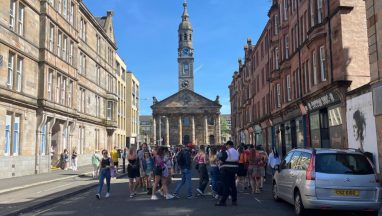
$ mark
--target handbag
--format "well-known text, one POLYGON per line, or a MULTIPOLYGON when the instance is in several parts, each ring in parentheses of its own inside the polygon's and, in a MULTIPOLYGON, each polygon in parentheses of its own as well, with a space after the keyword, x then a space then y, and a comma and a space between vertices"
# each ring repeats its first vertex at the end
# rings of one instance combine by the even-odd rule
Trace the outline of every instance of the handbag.
POLYGON ((110 173, 111 177, 117 177, 116 167, 115 169, 115 167, 111 168, 110 166, 110 173))

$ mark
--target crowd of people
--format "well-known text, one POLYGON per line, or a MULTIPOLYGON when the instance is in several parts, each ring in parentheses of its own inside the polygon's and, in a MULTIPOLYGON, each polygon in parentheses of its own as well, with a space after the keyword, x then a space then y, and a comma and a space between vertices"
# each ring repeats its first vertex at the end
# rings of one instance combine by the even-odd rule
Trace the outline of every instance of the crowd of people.
MULTIPOLYGON (((122 157, 128 161, 127 169, 127 173, 129 180, 129 190, 130 198, 134 198, 137 194, 137 190, 140 188, 150 196, 152 200, 158 200, 160 195, 168 200, 176 198, 180 198, 180 191, 185 184, 188 199, 205 195, 209 184, 211 187, 211 194, 217 201, 215 206, 225 206, 228 197, 230 197, 233 205, 237 205, 237 192, 243 192, 247 190, 252 193, 261 193, 263 185, 266 180, 267 167, 271 167, 273 175, 275 167, 280 163, 277 151, 273 148, 269 154, 260 146, 248 145, 242 144, 235 147, 233 141, 229 141, 224 145, 215 145, 207 146, 201 145, 197 147, 190 144, 173 148, 155 145, 150 149, 148 145, 144 142, 138 149, 132 148, 123 150, 122 157), (196 169, 199 175, 199 183, 194 193, 192 183, 192 169, 196 169), (181 175, 181 180, 176 184, 174 192, 170 192, 170 187, 173 175, 181 175)), ((92 158, 92 163, 94 168, 93 177, 99 179, 99 185, 96 197, 101 200, 101 192, 106 178, 107 190, 105 197, 110 197, 110 180, 112 176, 112 172, 118 168, 118 160, 115 147, 110 155, 110 157, 107 150, 103 150, 101 158, 97 156, 97 151, 92 158)))

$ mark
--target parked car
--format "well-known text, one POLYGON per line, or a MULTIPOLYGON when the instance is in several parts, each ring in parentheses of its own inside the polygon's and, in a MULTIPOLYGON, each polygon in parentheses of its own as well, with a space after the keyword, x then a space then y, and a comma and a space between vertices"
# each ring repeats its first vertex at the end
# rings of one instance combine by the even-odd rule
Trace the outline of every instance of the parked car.
POLYGON ((306 215, 308 210, 313 209, 323 209, 344 210, 361 211, 366 215, 378 215, 378 211, 381 207, 381 188, 373 164, 361 151, 352 149, 294 149, 288 153, 276 170, 273 180, 273 197, 276 201, 281 199, 294 205, 296 215, 306 215))

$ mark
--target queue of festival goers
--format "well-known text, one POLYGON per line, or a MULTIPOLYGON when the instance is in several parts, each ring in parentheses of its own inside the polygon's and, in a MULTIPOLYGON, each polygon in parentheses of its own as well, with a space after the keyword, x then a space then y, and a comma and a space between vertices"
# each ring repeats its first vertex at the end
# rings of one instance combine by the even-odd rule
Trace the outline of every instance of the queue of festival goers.
MULTIPOLYGON (((128 161, 127 170, 129 181, 129 190, 130 198, 137 196, 137 191, 139 188, 149 195, 152 200, 158 200, 160 196, 168 200, 180 197, 179 193, 183 186, 186 186, 187 194, 187 198, 191 200, 195 196, 206 196, 207 186, 211 186, 211 194, 213 198, 217 200, 214 206, 226 206, 227 197, 231 197, 232 205, 237 206, 237 192, 250 192, 254 194, 262 193, 263 185, 266 180, 267 167, 270 168, 273 176, 275 166, 281 163, 276 149, 272 149, 269 155, 261 146, 248 145, 242 144, 236 147, 232 141, 228 141, 225 145, 214 145, 208 146, 200 145, 197 149, 191 144, 174 148, 169 148, 165 146, 154 146, 150 149, 146 143, 143 143, 137 151, 134 147, 123 151, 122 157, 128 161), (193 194, 192 179, 192 169, 196 169, 199 175, 199 184, 193 194), (169 187, 172 182, 173 175, 180 175, 181 179, 176 185, 175 189, 171 194, 169 187)), ((92 163, 94 167, 93 178, 99 178, 99 185, 96 198, 101 200, 101 194, 105 178, 107 186, 106 198, 110 196, 110 179, 115 176, 118 166, 118 161, 116 154, 117 151, 115 147, 109 156, 108 150, 103 150, 101 159, 96 157, 97 153, 96 151, 92 158, 92 163)))

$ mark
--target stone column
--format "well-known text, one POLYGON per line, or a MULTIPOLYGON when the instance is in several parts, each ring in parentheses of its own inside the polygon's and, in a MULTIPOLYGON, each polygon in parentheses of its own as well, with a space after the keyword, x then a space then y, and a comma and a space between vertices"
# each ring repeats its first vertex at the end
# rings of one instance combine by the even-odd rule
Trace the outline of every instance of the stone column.
POLYGON ((156 124, 156 117, 154 114, 153 119, 153 124, 152 128, 153 138, 153 142, 155 145, 157 140, 157 136, 156 129, 157 131, 156 124))
POLYGON ((179 126, 178 131, 179 129, 179 143, 180 145, 183 144, 183 139, 182 128, 183 130, 182 123, 182 116, 179 116, 178 122, 179 126))
POLYGON ((216 144, 220 144, 221 143, 220 130, 220 116, 218 115, 217 114, 214 118, 215 128, 214 126, 215 130, 215 142, 216 144))
POLYGON ((51 152, 52 140, 52 130, 56 121, 56 119, 55 117, 48 121, 48 127, 46 134, 47 132, 47 144, 49 151, 48 164, 49 168, 48 169, 50 173, 52 164, 56 162, 57 155, 53 155, 57 152, 58 154, 58 150, 56 149, 54 149, 54 152, 51 152), (53 158, 53 162, 52 160, 53 158))
POLYGON ((158 132, 159 137, 158 141, 159 141, 158 145, 162 145, 162 139, 161 141, 162 137, 162 133, 161 128, 162 124, 161 120, 161 116, 159 116, 158 119, 158 125, 159 123, 158 132))
POLYGON ((221 144, 221 126, 220 122, 221 124, 220 119, 220 115, 218 115, 217 118, 217 122, 218 134, 217 143, 220 144, 221 144))
POLYGON ((170 146, 170 133, 169 122, 169 118, 170 117, 166 116, 166 145, 169 146, 170 146))
POLYGON ((192 132, 192 144, 196 144, 195 141, 195 121, 194 116, 191 116, 191 120, 192 132))
POLYGON ((204 116, 204 136, 205 134, 204 138, 205 138, 204 140, 205 144, 209 144, 208 135, 208 117, 206 116, 204 116))

